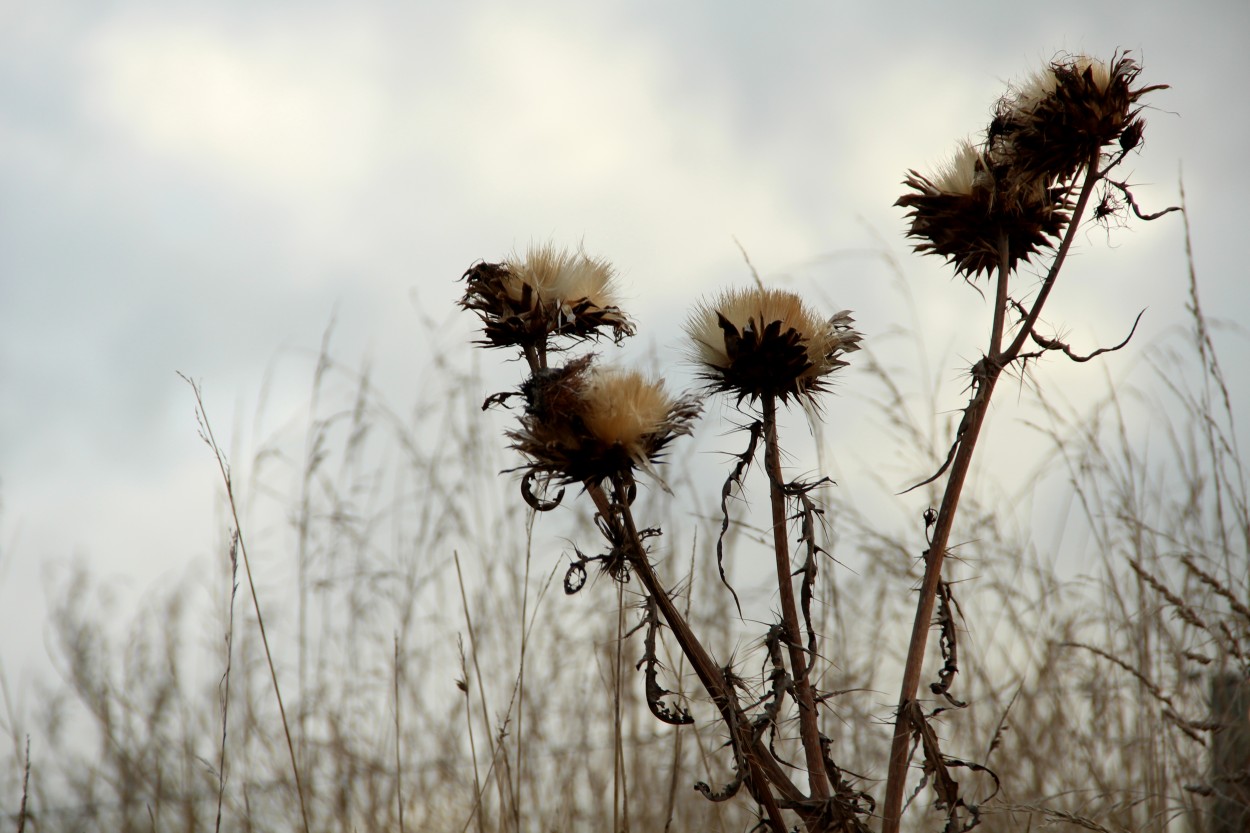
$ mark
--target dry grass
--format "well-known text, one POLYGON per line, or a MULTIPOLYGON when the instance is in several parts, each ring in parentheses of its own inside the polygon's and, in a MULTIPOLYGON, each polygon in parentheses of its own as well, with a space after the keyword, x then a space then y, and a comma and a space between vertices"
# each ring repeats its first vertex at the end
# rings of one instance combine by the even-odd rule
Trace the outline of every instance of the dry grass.
MULTIPOLYGON (((310 410, 302 426, 275 434, 252 456, 246 487, 235 485, 235 507, 249 547, 275 668, 272 677, 252 604, 235 609, 234 530, 218 549, 212 610, 197 610, 193 587, 177 586, 130 616, 109 607, 107 586, 80 568, 54 587, 54 645, 63 683, 47 682, 41 712, 11 720, 8 731, 32 734, 29 811, 12 812, 33 830, 286 830, 302 827, 299 795, 272 680, 280 681, 311 830, 402 829, 419 830, 595 829, 612 811, 612 759, 617 753, 625 767, 629 818, 636 829, 717 827, 741 828, 742 812, 707 804, 684 785, 668 808, 645 797, 671 791, 675 770, 706 778, 699 744, 687 741, 676 752, 672 735, 658 731, 628 674, 617 683, 617 622, 597 616, 594 598, 556 599, 564 538, 589 520, 582 517, 536 543, 528 533, 528 510, 505 503, 494 485, 506 463, 490 424, 480 419, 481 381, 443 364, 432 371, 446 392, 440 407, 404 418, 391 410, 364 373, 341 367, 324 348, 316 362, 310 410), (262 502, 288 503, 289 528, 248 529, 262 502), (619 697, 621 750, 613 751, 613 696, 619 697)), ((673 526, 682 561, 688 560, 690 536, 673 526)), ((638 652, 639 635, 622 648, 623 658, 638 652)))

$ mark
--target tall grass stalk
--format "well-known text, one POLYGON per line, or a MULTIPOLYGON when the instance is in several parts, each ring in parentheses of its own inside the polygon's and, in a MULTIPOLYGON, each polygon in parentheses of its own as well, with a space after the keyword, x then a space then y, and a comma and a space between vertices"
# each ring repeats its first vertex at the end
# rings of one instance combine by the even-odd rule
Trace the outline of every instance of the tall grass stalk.
POLYGON ((396 790, 396 802, 400 833, 405 831, 402 757, 401 753, 402 739, 400 686, 401 668, 402 661, 399 646, 399 637, 397 632, 394 636, 394 664, 393 669, 394 697, 395 756, 396 790))
POLYGON ((221 739, 218 758, 218 786, 216 816, 214 827, 215 833, 220 833, 227 778, 226 769, 226 762, 229 716, 230 690, 230 679, 233 663, 234 613, 238 587, 237 576, 239 541, 237 530, 231 536, 229 552, 230 568, 230 598, 228 608, 227 625, 224 639, 226 648, 225 669, 222 675, 220 686, 221 739))
MULTIPOLYGON (((502 750, 502 728, 497 735, 490 717, 485 690, 485 680, 479 663, 476 637, 458 551, 453 556, 465 624, 469 637, 469 647, 474 669, 474 676, 490 751, 490 764, 486 775, 488 779, 500 761, 505 769, 509 766, 507 753, 502 750)), ((511 775, 505 772, 504 776, 495 780, 503 815, 508 818, 516 819, 515 796, 511 775)), ((486 787, 483 783, 479 788, 469 819, 465 825, 466 829, 474 816, 481 813, 481 799, 486 787)))
POLYGON ((479 833, 485 830, 485 818, 480 810, 483 791, 482 780, 476 752, 477 744, 474 735, 474 723, 472 712, 471 696, 468 682, 469 676, 465 659, 462 639, 457 639, 460 653, 460 677, 457 684, 463 694, 465 719, 473 772, 473 797, 472 810, 460 833, 465 833, 471 824, 476 820, 479 833))
POLYGON ((536 513, 531 511, 527 519, 526 534, 526 541, 520 618, 522 623, 519 636, 518 685, 518 697, 516 742, 515 787, 516 800, 513 821, 516 830, 522 830, 522 817, 524 778, 524 753, 526 749, 524 729, 525 703, 526 688, 525 677, 529 630, 527 626, 530 585, 530 574, 533 552, 533 525, 536 513))
POLYGON ((311 832, 301 776, 272 653, 270 649, 258 595, 256 589, 238 511, 229 465, 213 433, 199 385, 187 376, 179 374, 192 389, 196 404, 196 418, 202 430, 201 436, 213 454, 223 481, 227 500, 234 526, 233 535, 243 560, 259 631, 287 746, 299 804, 304 833, 311 832))
POLYGON ((17 823, 17 829, 18 833, 22 833, 25 829, 28 816, 27 813, 27 804, 29 793, 30 759, 30 742, 29 737, 27 735, 24 756, 21 795, 17 823))

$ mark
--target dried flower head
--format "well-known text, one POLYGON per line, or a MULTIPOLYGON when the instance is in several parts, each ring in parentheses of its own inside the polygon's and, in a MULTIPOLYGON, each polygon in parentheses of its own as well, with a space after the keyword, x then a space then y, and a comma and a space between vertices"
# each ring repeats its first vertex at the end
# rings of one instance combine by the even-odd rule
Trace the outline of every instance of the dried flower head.
POLYGON ((528 403, 518 428, 508 433, 514 447, 529 459, 526 470, 561 483, 596 482, 619 476, 630 477, 636 468, 655 474, 653 467, 668 444, 676 437, 689 432, 702 407, 694 397, 674 397, 665 390, 663 384, 636 371, 595 366, 592 356, 583 356, 563 367, 538 371, 521 387, 528 403))
POLYGON ((847 364, 842 355, 859 349, 860 334, 854 330, 850 311, 841 311, 828 320, 821 319, 793 292, 769 289, 730 290, 697 306, 684 326, 694 345, 692 356, 713 389, 736 392, 738 401, 772 395, 786 401, 791 397, 811 396, 825 389, 827 375, 847 364))
POLYGON ((1009 164, 1015 177, 1065 181, 1090 162, 1091 155, 1116 141, 1126 151, 1140 143, 1143 127, 1138 101, 1144 94, 1167 86, 1134 87, 1142 68, 1126 54, 1118 54, 1110 64, 1084 55, 1066 56, 1055 61, 1000 100, 988 136, 990 152, 1004 164, 1009 164))
POLYGON ((480 263, 470 268, 463 276, 467 286, 460 305, 477 313, 484 326, 484 346, 544 347, 551 336, 564 336, 579 340, 597 337, 610 328, 616 341, 634 333, 633 324, 616 304, 614 274, 609 264, 579 252, 562 250, 546 245, 531 248, 524 258, 513 257, 501 263, 480 263))
POLYGON ((1028 262, 1039 250, 1052 247, 1070 218, 1067 191, 1034 179, 1028 183, 1006 176, 1004 170, 966 140, 959 145, 951 161, 930 178, 911 170, 903 183, 913 191, 900 197, 895 204, 906 208, 911 224, 907 236, 923 241, 914 245, 917 252, 942 256, 968 278, 995 271, 1001 263, 1000 242, 1006 240, 1008 270, 1014 270, 1020 261, 1028 262))

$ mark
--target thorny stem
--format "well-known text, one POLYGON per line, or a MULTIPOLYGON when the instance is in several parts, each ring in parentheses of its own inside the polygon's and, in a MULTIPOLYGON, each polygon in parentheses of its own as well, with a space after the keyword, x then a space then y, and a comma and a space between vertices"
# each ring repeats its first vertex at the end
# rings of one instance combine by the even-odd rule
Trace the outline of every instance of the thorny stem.
POLYGON ((907 708, 914 699, 917 690, 943 562, 955 513, 998 372, 988 369, 970 405, 964 434, 959 440, 959 448, 953 462, 930 545, 925 554, 925 571, 907 655, 889 763, 885 804, 883 811, 883 833, 897 833, 908 764, 911 727, 907 708))
POLYGON ((1102 175, 1098 168, 1100 149, 1095 148, 1086 164, 1087 174, 1065 234, 1033 306, 1004 356, 1007 361, 1013 360, 1018 356, 1035 325, 1042 309, 1054 285, 1059 272, 1065 260, 1095 186, 1102 175))
POLYGON ((1018 357, 1053 287, 1095 186, 1102 174, 1099 170, 1100 148, 1094 148, 1086 165, 1086 177, 1067 228, 1039 292, 1014 339, 1005 351, 1001 351, 1007 303, 1007 285, 1010 274, 1006 240, 1001 240, 994 315, 989 352, 974 370, 974 392, 956 441, 958 446, 950 471, 929 547, 925 554, 925 569, 905 665, 888 768, 885 802, 882 811, 882 833, 898 833, 901 821, 901 810, 910 756, 909 741, 912 727, 908 714, 917 692, 941 571, 955 516, 976 445, 996 382, 1003 369, 1018 357))
POLYGON ((781 472, 775 397, 766 394, 762 399, 765 445, 765 464, 770 485, 772 524, 778 586, 782 607, 783 623, 793 674, 799 710, 800 732, 806 759, 811 795, 813 799, 821 800, 829 798, 829 787, 825 771, 816 708, 808 673, 807 659, 799 626, 793 587, 792 567, 788 550, 787 517, 781 472))
POLYGON ((625 499, 624 483, 616 482, 614 486, 617 502, 614 507, 601 485, 587 483, 586 488, 602 518, 609 524, 621 523, 624 527, 630 564, 646 590, 654 599, 683 653, 689 658, 698 678, 714 702, 731 734, 733 744, 749 769, 747 784, 753 797, 763 805, 769 817, 770 827, 777 833, 783 833, 787 829, 773 792, 774 787, 785 802, 800 802, 804 797, 754 734, 748 721, 723 675, 674 604, 648 561, 634 519, 625 499))

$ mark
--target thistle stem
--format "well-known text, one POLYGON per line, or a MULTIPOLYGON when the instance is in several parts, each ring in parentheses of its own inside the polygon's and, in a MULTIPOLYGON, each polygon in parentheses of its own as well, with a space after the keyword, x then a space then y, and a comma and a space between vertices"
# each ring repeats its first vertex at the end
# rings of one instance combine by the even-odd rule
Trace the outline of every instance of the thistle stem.
POLYGON ((793 572, 788 549, 787 520, 777 430, 776 398, 766 394, 762 399, 765 446, 765 465, 770 486, 773 540, 776 559, 777 578, 782 608, 783 621, 799 711, 800 733, 806 759, 811 796, 815 800, 828 799, 829 789, 821 747, 817 711, 809 678, 807 660, 799 624, 793 589, 793 572))
POLYGON ((1065 260, 1096 184, 1102 177, 1103 172, 1099 170, 1101 148, 1094 148, 1086 164, 1086 177, 1084 182, 1067 229, 1034 304, 1011 344, 1004 354, 1005 362, 1014 360, 1022 350, 1056 281, 1059 271, 1065 260))
POLYGON ((958 444, 928 550, 925 554, 925 569, 905 665, 887 774, 882 833, 898 833, 906 778, 910 758, 909 743, 911 728, 908 713, 917 691, 944 558, 958 505, 996 382, 1003 369, 1017 359, 1054 285, 1094 188, 1101 175, 1099 170, 1100 148, 1094 148, 1086 165, 1086 175, 1067 229, 1037 296, 1010 345, 1002 350, 1008 301, 1007 286, 1010 275, 1010 259, 1005 235, 1000 237, 994 316, 988 353, 975 370, 975 392, 966 412, 966 422, 956 440, 958 444))
POLYGON ((763 805, 769 817, 770 827, 777 833, 783 833, 787 829, 773 789, 788 803, 798 803, 805 798, 760 741, 722 673, 675 606, 649 562, 630 509, 625 499, 626 485, 614 482, 616 504, 612 504, 601 485, 587 483, 586 488, 603 520, 611 526, 621 525, 627 541, 627 554, 631 566, 647 592, 655 601, 684 654, 689 660, 705 690, 710 695, 729 731, 735 748, 749 770, 746 782, 753 797, 763 805))
MULTIPOLYGON (((906 660, 888 768, 882 833, 898 833, 903 795, 910 757, 909 742, 911 731, 908 708, 916 695, 946 549, 958 504, 995 383, 1001 368, 990 362, 985 362, 985 375, 981 378, 969 408, 952 465, 930 545, 925 554, 925 570, 906 660)), ((999 280, 1004 284, 1007 277, 1004 273, 999 280)))
POLYGON ((537 373, 537 371, 546 367, 545 354, 545 349, 541 353, 533 346, 525 343, 522 347, 522 351, 532 374, 537 373))
POLYGON ((1005 232, 1000 232, 998 242, 999 261, 997 287, 989 350, 987 354, 989 364, 995 364, 999 362, 1002 345, 1008 301, 1008 277, 1010 273, 1009 244, 1008 238, 1005 232))

